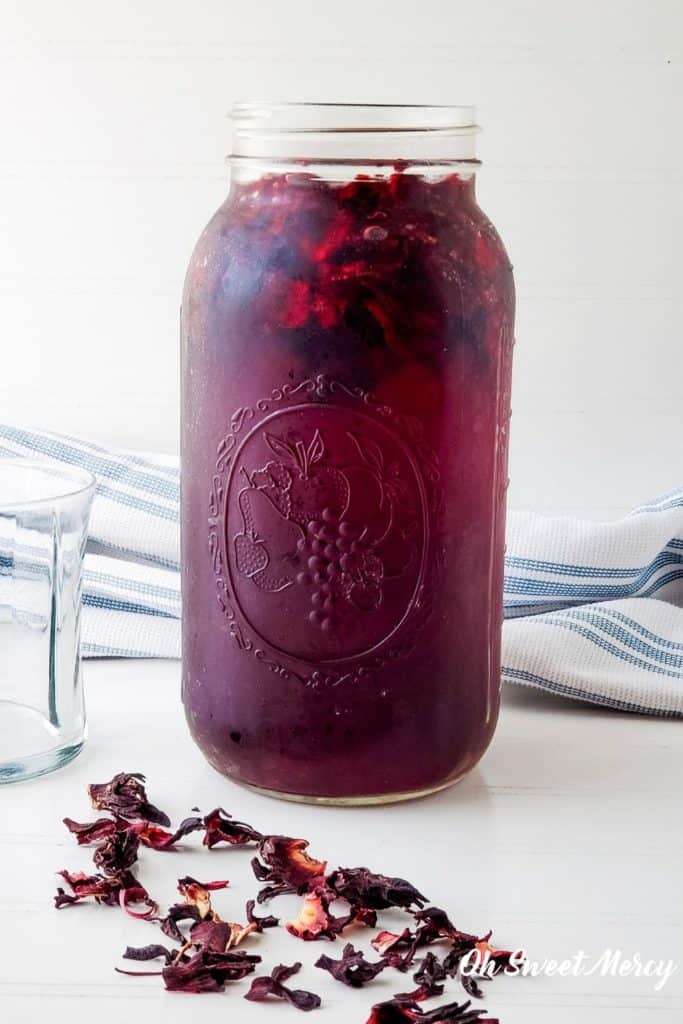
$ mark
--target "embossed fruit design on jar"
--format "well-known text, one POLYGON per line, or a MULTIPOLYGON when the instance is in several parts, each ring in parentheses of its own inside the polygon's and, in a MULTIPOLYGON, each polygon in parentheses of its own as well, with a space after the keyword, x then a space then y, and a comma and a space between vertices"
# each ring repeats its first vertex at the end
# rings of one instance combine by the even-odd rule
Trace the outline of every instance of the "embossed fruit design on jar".
POLYGON ((383 801, 431 792, 457 780, 478 761, 492 737, 498 710, 505 500, 514 296, 510 264, 498 235, 475 201, 474 121, 472 108, 244 104, 236 108, 230 191, 197 243, 188 271, 182 309, 183 388, 182 517, 183 625, 183 700, 192 735, 214 767, 238 781, 282 796, 321 801, 383 801))

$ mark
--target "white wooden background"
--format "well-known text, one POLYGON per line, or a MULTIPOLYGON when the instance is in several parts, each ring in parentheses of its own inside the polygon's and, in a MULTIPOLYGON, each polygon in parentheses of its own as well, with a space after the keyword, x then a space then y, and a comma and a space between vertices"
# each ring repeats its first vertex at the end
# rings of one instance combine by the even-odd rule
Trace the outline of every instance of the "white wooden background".
POLYGON ((177 441, 178 305, 183 271, 194 239, 225 191, 229 127, 225 114, 235 97, 477 103, 482 124, 480 200, 501 230, 516 268, 519 298, 513 432, 511 501, 519 506, 610 515, 678 482, 680 430, 683 198, 681 159, 683 7, 679 0, 419 0, 343 0, 265 0, 241 4, 226 0, 21 0, 0 0, 0 276, 2 344, 0 419, 90 435, 108 443, 173 451, 177 441))

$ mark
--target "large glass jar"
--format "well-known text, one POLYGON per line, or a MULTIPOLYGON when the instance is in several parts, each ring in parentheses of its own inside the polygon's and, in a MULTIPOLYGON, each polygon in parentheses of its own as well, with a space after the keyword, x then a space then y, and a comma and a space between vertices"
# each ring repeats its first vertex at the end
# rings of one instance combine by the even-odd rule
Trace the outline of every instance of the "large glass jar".
POLYGON ((237 781, 286 797, 333 802, 378 802, 428 793, 457 780, 479 760, 492 737, 498 712, 507 447, 514 297, 511 267, 501 241, 476 201, 473 108, 241 104, 236 108, 230 191, 197 243, 187 274, 182 309, 183 393, 182 492, 183 698, 191 733, 211 764, 237 781))

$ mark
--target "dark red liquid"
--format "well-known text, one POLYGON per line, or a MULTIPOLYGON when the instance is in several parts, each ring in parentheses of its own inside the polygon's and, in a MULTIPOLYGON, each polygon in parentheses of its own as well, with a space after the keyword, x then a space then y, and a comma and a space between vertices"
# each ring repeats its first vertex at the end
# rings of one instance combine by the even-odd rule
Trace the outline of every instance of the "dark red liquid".
POLYGON ((235 186, 199 240, 188 272, 183 305, 183 503, 184 701, 191 732, 213 766, 239 780, 282 793, 334 797, 380 796, 427 790, 448 783, 476 764, 492 736, 498 709, 504 510, 513 308, 512 272, 500 239, 475 202, 473 184, 452 176, 434 183, 401 168, 389 176, 330 185, 311 175, 274 175, 235 186))

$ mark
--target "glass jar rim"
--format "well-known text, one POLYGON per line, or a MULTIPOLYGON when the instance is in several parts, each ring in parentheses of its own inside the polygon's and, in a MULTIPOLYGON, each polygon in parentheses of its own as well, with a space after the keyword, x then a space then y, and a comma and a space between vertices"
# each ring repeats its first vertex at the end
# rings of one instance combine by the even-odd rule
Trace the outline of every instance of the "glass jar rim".
POLYGON ((25 478, 27 491, 23 496, 17 494, 9 495, 0 487, 0 516, 47 506, 58 506, 61 502, 80 497, 85 500, 96 490, 96 479, 93 474, 79 466, 72 466, 19 456, 0 460, 0 485, 3 483, 3 477, 17 474, 25 478), (38 477, 46 477, 54 481, 54 486, 40 489, 41 493, 31 495, 30 476, 38 477))
POLYGON ((472 105, 238 101, 232 107, 233 143, 231 158, 294 159, 321 161, 354 159, 395 161, 405 160, 411 163, 428 163, 433 161, 476 162, 475 137, 479 130, 476 120, 476 108, 472 105))

